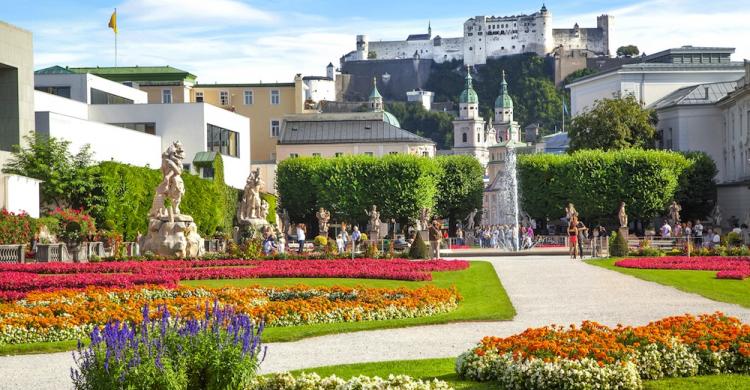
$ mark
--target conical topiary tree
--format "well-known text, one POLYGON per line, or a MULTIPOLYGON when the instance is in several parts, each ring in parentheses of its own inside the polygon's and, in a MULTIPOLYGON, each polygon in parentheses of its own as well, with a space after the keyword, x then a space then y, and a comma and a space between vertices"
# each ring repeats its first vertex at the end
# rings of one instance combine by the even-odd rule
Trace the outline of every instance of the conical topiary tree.
POLYGON ((624 236, 618 232, 614 232, 614 239, 610 240, 609 247, 609 255, 613 257, 623 257, 628 255, 628 244, 624 236))
POLYGON ((413 259, 425 259, 429 258, 429 251, 420 233, 418 232, 415 239, 412 244, 409 250, 409 257, 413 259))

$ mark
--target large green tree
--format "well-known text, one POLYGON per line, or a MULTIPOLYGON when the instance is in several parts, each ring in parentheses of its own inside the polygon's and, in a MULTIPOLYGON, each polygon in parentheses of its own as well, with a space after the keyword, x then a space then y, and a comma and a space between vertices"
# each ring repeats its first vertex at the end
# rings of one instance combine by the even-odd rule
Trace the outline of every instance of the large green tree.
POLYGON ((442 171, 442 175, 437 187, 435 213, 440 216, 449 218, 451 222, 451 233, 455 230, 456 222, 465 218, 474 209, 482 210, 484 184, 483 182, 484 170, 478 160, 472 156, 460 155, 452 155, 450 156, 441 156, 436 159, 442 171))
POLYGON ((578 115, 573 120, 569 131, 570 143, 570 151, 585 149, 592 149, 615 150, 629 148, 653 148, 656 131, 655 126, 655 116, 653 110, 643 108, 637 100, 631 94, 623 98, 602 99, 597 101, 591 110, 578 115))
POLYGON ((625 201, 631 219, 647 219, 663 214, 668 204, 675 198, 683 172, 691 166, 691 162, 679 153, 664 151, 629 149, 617 151, 588 150, 564 155, 537 154, 520 156, 518 163, 518 171, 523 209, 536 218, 555 220, 564 215, 564 207, 570 202, 574 203, 582 218, 594 222, 613 222, 620 202, 625 201))
POLYGON ((621 46, 617 49, 616 53, 618 57, 632 57, 636 56, 640 54, 640 51, 638 47, 634 45, 624 45, 626 46, 621 46))
POLYGON ((676 201, 682 206, 682 210, 681 215, 683 220, 688 220, 703 219, 709 214, 716 203, 717 195, 717 190, 715 178, 718 172, 714 161, 704 152, 687 152, 683 154, 690 161, 690 166, 684 171, 680 177, 680 185, 675 197, 676 201))
POLYGON ((23 147, 16 145, 12 151, 12 158, 3 166, 3 173, 15 174, 41 180, 40 191, 41 203, 43 208, 65 207, 88 208, 92 200, 91 193, 94 187, 94 178, 97 172, 98 168, 92 164, 92 155, 89 145, 85 145, 75 154, 70 153, 70 142, 36 133, 24 137, 25 143, 23 147))

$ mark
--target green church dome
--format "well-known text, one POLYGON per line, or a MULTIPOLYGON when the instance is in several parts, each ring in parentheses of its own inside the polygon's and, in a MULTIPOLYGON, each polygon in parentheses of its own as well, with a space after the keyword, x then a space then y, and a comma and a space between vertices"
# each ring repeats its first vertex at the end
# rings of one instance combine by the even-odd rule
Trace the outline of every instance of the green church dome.
POLYGON ((507 82, 505 78, 505 73, 503 70, 502 76, 502 80, 499 95, 495 101, 495 108, 513 108, 513 102, 508 92, 507 82))
POLYGON ((467 66, 466 84, 465 88, 462 92, 460 96, 459 103, 465 103, 478 104, 478 96, 474 90, 472 84, 472 80, 469 69, 467 66))

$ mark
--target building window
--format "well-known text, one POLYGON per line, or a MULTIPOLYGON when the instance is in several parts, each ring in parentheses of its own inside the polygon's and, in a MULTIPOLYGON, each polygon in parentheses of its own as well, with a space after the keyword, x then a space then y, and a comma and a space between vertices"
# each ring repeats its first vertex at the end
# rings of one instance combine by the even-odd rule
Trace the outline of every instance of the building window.
POLYGON ((392 155, 396 155, 399 153, 395 151, 393 151, 388 154, 392 155))
POLYGON ((481 142, 481 134, 478 133, 477 136, 477 142, 481 142))
POLYGON ((335 155, 335 157, 339 157, 343 156, 343 153, 341 152, 336 152, 335 155))
POLYGON ((132 104, 135 102, 133 100, 129 99, 93 88, 90 88, 91 104, 132 104))
POLYGON ((252 105, 253 103, 253 91, 251 90, 245 90, 244 93, 244 104, 247 105, 252 105))
POLYGON ((278 120, 271 120, 270 123, 270 133, 271 137, 279 137, 280 133, 280 121, 278 120))
POLYGON ((235 157, 239 157, 239 134, 236 132, 216 126, 211 124, 207 124, 207 150, 220 153, 224 155, 235 157))
POLYGON ((171 104, 172 102, 172 93, 171 89, 166 89, 162 90, 162 103, 165 104, 171 104))
POLYGON ((373 157, 372 156, 374 155, 373 152, 365 152, 364 155, 369 156, 373 157))
POLYGON ((225 106, 229 105, 229 95, 227 91, 220 91, 220 105, 225 106))
POLYGON ((196 92, 195 99, 196 102, 200 103, 204 102, 204 95, 202 91, 200 92, 196 92))
POLYGON ((215 176, 215 171, 213 166, 205 166, 201 168, 201 173, 203 178, 206 179, 213 179, 215 176))
POLYGON ((35 87, 36 90, 44 92, 58 96, 66 98, 71 98, 71 88, 68 86, 63 87, 57 86, 51 86, 49 87, 35 87))
POLYGON ((312 153, 312 156, 315 157, 321 157, 321 153, 312 153))
POLYGON ((466 143, 467 141, 467 133, 464 132, 462 136, 462 142, 466 143))
POLYGON ((299 154, 295 153, 290 153, 289 157, 292 158, 298 158, 299 156, 299 154))
POLYGON ((183 166, 183 171, 186 172, 191 172, 191 164, 189 163, 184 163, 183 166))
POLYGON ((154 135, 156 134, 155 127, 155 123, 151 122, 146 122, 142 123, 109 123, 110 125, 124 128, 136 131, 154 135))
POLYGON ((422 156, 425 157, 429 157, 429 152, 425 151, 423 153, 422 151, 422 156))
POLYGON ((278 90, 271 90, 271 94, 270 97, 271 101, 270 101, 272 105, 279 105, 280 103, 280 91, 278 90))

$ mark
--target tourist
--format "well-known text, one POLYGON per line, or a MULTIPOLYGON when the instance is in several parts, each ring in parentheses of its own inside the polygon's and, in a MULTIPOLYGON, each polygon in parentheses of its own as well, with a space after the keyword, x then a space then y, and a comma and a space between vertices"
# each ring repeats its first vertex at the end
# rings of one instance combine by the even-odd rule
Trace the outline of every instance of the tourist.
POLYGON ((673 235, 675 238, 679 238, 682 237, 683 231, 681 224, 677 223, 675 223, 673 230, 673 235))
POLYGON ((717 230, 713 235, 712 240, 713 247, 719 246, 721 242, 721 238, 717 230))
POLYGON ((343 238, 342 234, 338 234, 336 239, 336 243, 338 251, 338 253, 343 253, 345 249, 345 242, 343 238))
POLYGON ((429 233, 428 231, 430 246, 430 259, 440 259, 440 245, 441 235, 440 226, 439 222, 436 220, 432 222, 429 228, 429 233))
POLYGON ((704 228, 700 221, 701 220, 696 220, 695 223, 693 231, 695 237, 695 241, 696 247, 701 247, 703 244, 703 230, 704 228))
POLYGON ((342 223, 341 226, 341 238, 342 236, 344 251, 349 245, 350 238, 347 231, 347 227, 346 223, 342 223))
POLYGON ((667 221, 665 221, 660 230, 660 233, 663 238, 667 238, 671 237, 672 229, 672 228, 667 221))
POLYGON ((588 236, 588 229, 583 222, 579 220, 576 226, 578 235, 577 239, 579 259, 583 259, 584 253, 583 246, 584 240, 586 240, 588 236))
POLYGON ((456 244, 461 246, 465 245, 464 236, 464 235, 463 231, 461 227, 458 227, 456 231, 456 244))
POLYGON ((577 227, 578 221, 576 216, 572 216, 568 225, 567 231, 569 242, 569 250, 571 259, 575 259, 577 256, 578 247, 577 244, 577 235, 578 237, 577 227))
POLYGON ((351 236, 352 244, 352 254, 354 254, 355 253, 361 238, 361 234, 359 230, 358 226, 354 226, 353 229, 351 236))
POLYGON ((735 223, 732 232, 738 234, 742 235, 742 231, 739 225, 740 224, 735 223))
POLYGON ((705 243, 705 246, 709 248, 710 249, 714 247, 713 238, 714 234, 713 229, 709 228, 707 232, 705 243))
POLYGON ((496 226, 493 226, 491 231, 490 238, 490 247, 493 248, 498 248, 499 242, 498 238, 499 236, 499 232, 496 226))
POLYGON ((524 241, 523 247, 524 249, 528 249, 532 247, 533 245, 534 232, 531 226, 529 226, 525 228, 524 233, 524 241))
POLYGON ((299 246, 298 252, 299 254, 303 254, 304 250, 305 239, 306 239, 305 235, 305 231, 306 229, 305 224, 301 223, 299 224, 298 224, 296 228, 296 232, 297 242, 299 246))
POLYGON ((273 234, 267 234, 263 242, 262 246, 263 254, 267 256, 271 255, 275 252, 276 248, 276 247, 273 234))

